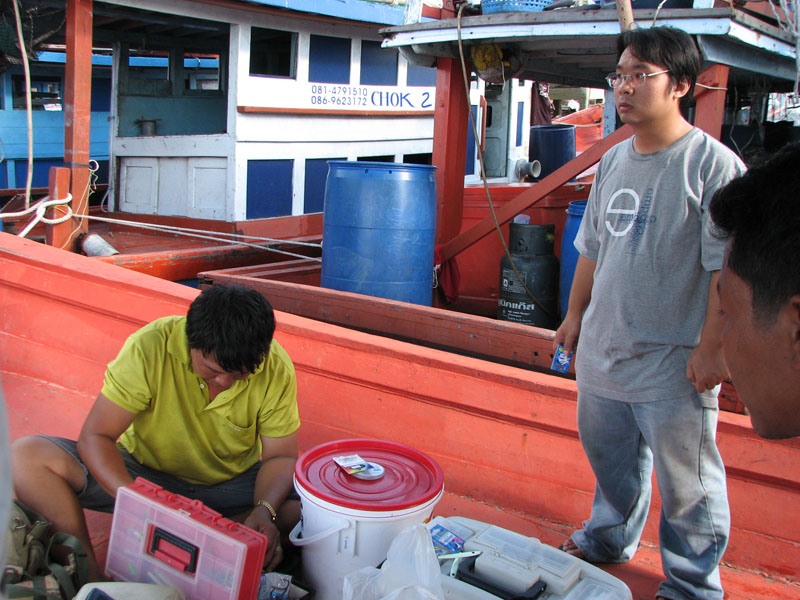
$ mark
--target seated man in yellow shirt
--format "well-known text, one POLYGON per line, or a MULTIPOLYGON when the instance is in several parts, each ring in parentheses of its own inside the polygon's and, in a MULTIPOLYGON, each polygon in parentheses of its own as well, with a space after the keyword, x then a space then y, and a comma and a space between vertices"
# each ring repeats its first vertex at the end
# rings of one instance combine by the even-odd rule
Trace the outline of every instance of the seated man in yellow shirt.
POLYGON ((266 565, 271 569, 282 559, 281 540, 299 519, 299 504, 292 490, 292 474, 298 454, 296 432, 299 427, 294 366, 284 349, 273 338, 275 323, 272 308, 262 295, 242 286, 214 286, 202 292, 191 304, 186 317, 165 317, 150 323, 129 337, 116 359, 108 365, 103 386, 84 424, 77 442, 56 437, 34 436, 19 439, 12 447, 12 468, 16 497, 52 521, 56 530, 77 535, 88 552, 91 580, 103 579, 91 546, 82 508, 112 512, 117 489, 141 476, 171 492, 198 500, 227 517, 234 517, 269 537, 266 565))

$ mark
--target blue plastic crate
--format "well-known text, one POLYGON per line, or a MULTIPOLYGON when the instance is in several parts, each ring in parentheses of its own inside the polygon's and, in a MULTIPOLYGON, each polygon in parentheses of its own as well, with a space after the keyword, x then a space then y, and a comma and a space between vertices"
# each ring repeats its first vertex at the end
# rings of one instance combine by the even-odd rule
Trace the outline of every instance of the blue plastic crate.
POLYGON ((550 4, 552 0, 482 0, 481 5, 483 14, 489 14, 503 12, 519 12, 542 11, 546 6, 550 4))

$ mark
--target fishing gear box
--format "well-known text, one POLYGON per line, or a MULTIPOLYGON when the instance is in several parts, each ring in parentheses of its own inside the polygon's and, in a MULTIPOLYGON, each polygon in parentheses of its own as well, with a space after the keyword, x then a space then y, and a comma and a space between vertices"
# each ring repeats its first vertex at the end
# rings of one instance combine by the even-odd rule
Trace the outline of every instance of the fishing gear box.
POLYGON ((257 597, 260 577, 267 546, 266 536, 223 517, 200 502, 170 492, 142 478, 137 478, 134 483, 118 489, 106 562, 106 574, 118 581, 153 583, 170 586, 179 590, 190 600, 253 600, 257 597))

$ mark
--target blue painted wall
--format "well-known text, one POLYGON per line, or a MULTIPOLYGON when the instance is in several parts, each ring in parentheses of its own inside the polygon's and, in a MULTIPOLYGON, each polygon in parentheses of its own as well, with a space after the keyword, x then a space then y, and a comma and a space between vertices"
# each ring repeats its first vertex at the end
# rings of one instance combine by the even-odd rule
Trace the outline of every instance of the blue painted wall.
POLYGON ((374 2, 366 2, 362 0, 251 0, 253 3, 272 6, 348 19, 388 25, 401 25, 403 20, 404 7, 374 2))
POLYGON ((292 179, 294 160, 249 160, 247 166, 246 219, 262 218, 292 215, 292 179))
POLYGON ((341 158, 309 159, 305 160, 304 214, 318 212, 322 212, 324 208, 324 200, 327 177, 329 169, 328 164, 328 160, 347 160, 343 157, 341 158))
MULTIPOLYGON (((15 66, 0 75, 0 132, 5 158, 0 165, 0 188, 16 188, 25 186, 27 177, 28 141, 27 114, 25 109, 13 110, 12 76, 22 75, 22 68, 15 66)), ((46 187, 48 182, 48 167, 63 165, 65 132, 63 111, 52 111, 36 110, 32 112, 34 166, 33 187, 46 187)), ((100 183, 107 183, 109 152, 111 85, 110 70, 102 65, 95 65, 95 75, 92 80, 93 85, 90 142, 90 158, 102 163, 100 183)), ((31 77, 44 76, 60 81, 63 89, 63 53, 47 53, 55 62, 35 62, 31 64, 31 77)))
POLYGON ((409 63, 407 69, 407 84, 410 86, 420 86, 424 87, 436 85, 436 67, 422 67, 409 63))
MULTIPOLYGON (((468 121, 466 125, 468 134, 467 137, 466 162, 465 169, 465 175, 471 175, 475 173, 475 166, 474 166, 476 147, 474 133, 468 117, 468 121)), ((477 121, 478 117, 478 106, 472 105, 471 107, 474 119, 477 121)))
POLYGON ((347 38, 341 38, 317 35, 311 35, 309 51, 309 81, 319 83, 349 84, 350 74, 350 56, 351 40, 347 38))
POLYGON ((361 47, 361 66, 360 81, 361 85, 386 85, 393 86, 397 85, 397 81, 398 61, 399 53, 395 51, 382 49, 380 42, 376 42, 363 40, 361 47))

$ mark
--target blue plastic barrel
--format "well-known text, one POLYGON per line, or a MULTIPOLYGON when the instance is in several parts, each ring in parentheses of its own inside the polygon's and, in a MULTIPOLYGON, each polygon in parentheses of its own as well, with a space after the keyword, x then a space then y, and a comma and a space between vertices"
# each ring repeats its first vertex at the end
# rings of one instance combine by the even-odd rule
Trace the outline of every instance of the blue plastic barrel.
POLYGON ((579 253, 573 244, 577 235, 587 202, 586 200, 571 201, 566 211, 567 215, 562 239, 560 267, 560 292, 559 296, 562 319, 566 314, 571 287, 579 253))
POLYGON ((433 259, 436 212, 435 167, 400 163, 329 161, 329 170, 326 182, 323 219, 321 286, 334 289, 431 306, 433 259))
POLYGON ((576 157, 575 125, 564 124, 534 125, 530 128, 529 141, 529 161, 538 160, 541 166, 540 180, 576 157))

